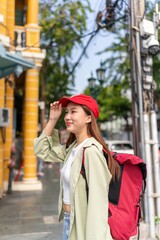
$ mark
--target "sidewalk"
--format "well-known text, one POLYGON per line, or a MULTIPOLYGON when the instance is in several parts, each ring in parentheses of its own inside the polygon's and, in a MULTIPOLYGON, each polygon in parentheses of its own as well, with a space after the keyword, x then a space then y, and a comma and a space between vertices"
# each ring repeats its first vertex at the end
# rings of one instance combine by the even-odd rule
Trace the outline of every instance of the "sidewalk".
POLYGON ((58 202, 59 184, 59 164, 53 164, 52 168, 46 167, 44 169, 44 177, 41 178, 42 184, 42 190, 22 191, 13 191, 11 195, 6 195, 4 198, 0 199, 0 240, 54 240, 61 240, 62 224, 63 223, 59 223, 57 213, 58 215, 57 206, 58 202))
MULTIPOLYGON (((44 169, 44 175, 41 179, 42 185, 42 190, 18 191, 13 191, 11 195, 6 195, 4 198, 0 199, 0 240, 61 240, 62 227, 62 223, 59 223, 57 214, 58 214, 57 206, 58 202, 59 184, 59 164, 53 164, 52 168, 46 166, 44 169)), ((149 230, 146 224, 141 223, 140 230, 140 240, 150 240, 147 238, 149 230)))

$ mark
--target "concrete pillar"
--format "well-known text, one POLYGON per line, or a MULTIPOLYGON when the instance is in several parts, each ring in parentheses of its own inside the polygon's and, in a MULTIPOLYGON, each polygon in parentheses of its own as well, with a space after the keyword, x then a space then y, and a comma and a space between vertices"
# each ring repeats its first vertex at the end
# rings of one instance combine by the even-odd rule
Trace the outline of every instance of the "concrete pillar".
POLYGON ((26 75, 25 84, 25 96, 24 100, 23 117, 23 150, 24 170, 24 176, 23 180, 36 180, 37 178, 37 160, 35 154, 34 156, 33 144, 34 138, 37 137, 38 123, 38 103, 39 91, 38 93, 39 85, 39 70, 37 69, 32 69, 27 71, 26 75))

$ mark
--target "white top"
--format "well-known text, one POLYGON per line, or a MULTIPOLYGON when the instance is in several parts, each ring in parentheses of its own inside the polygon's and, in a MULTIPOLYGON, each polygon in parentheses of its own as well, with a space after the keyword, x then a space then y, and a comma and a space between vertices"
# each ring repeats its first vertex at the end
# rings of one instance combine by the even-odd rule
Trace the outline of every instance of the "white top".
POLYGON ((88 138, 86 139, 80 144, 72 149, 71 154, 69 156, 67 161, 64 165, 61 170, 61 173, 63 185, 63 202, 66 204, 70 204, 70 172, 72 164, 78 152, 83 146, 88 139, 88 138))

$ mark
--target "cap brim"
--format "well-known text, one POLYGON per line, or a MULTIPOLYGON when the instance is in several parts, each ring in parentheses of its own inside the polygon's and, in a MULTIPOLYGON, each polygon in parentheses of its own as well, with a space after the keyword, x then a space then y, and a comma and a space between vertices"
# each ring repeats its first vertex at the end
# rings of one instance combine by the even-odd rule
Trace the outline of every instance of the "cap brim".
MULTIPOLYGON (((70 97, 62 97, 59 101, 60 105, 61 103, 63 108, 64 106, 64 108, 67 107, 68 103, 71 102, 78 104, 79 104, 79 99, 73 99, 70 97)), ((80 105, 81 105, 81 104, 80 103, 80 105)))
POLYGON ((71 101, 69 97, 63 97, 59 100, 59 104, 62 104, 62 107, 66 107, 68 105, 69 101, 71 101))

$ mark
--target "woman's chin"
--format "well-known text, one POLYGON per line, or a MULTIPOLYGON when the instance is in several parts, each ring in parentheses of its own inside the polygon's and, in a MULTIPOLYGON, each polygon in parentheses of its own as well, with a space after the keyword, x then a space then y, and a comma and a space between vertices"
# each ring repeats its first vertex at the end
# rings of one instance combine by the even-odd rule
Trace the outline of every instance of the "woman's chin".
POLYGON ((69 132, 74 134, 75 133, 73 129, 70 127, 66 127, 66 130, 69 132))

